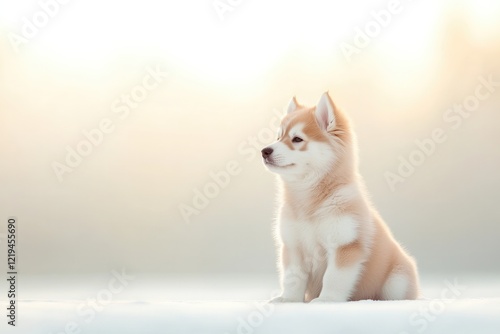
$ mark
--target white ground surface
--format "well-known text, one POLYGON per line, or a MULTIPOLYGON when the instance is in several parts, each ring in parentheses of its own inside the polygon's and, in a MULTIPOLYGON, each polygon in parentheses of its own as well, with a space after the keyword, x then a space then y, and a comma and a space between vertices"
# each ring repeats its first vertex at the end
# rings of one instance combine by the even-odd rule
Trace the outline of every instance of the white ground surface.
MULTIPOLYGON (((6 325, 6 316, 2 315, 1 333, 168 333, 218 334, 235 333, 249 334, 254 333, 389 333, 399 334, 408 333, 500 333, 500 280, 493 278, 469 278, 457 277, 423 280, 423 298, 416 301, 365 301, 344 303, 271 305, 264 302, 274 293, 275 282, 260 278, 223 280, 219 278, 201 281, 181 279, 164 282, 142 280, 137 277, 119 293, 114 293, 110 302, 105 301, 109 278, 102 277, 95 279, 90 278, 85 282, 68 281, 65 288, 52 279, 25 282, 25 298, 21 298, 18 304, 16 329, 6 325)), ((5 311, 6 301, 2 295, 1 308, 5 311)))

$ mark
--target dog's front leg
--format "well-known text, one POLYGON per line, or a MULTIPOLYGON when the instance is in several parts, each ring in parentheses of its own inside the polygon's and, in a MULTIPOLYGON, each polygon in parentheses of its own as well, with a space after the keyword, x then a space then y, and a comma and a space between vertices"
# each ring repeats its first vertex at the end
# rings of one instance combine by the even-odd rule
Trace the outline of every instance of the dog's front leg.
POLYGON ((307 286, 308 275, 302 262, 302 258, 299 254, 297 250, 291 250, 283 246, 282 251, 282 258, 281 287, 282 291, 280 296, 274 298, 269 302, 304 302, 306 288, 307 286))
POLYGON ((337 249, 327 253, 327 268, 324 274, 322 289, 318 298, 312 300, 311 302, 344 302, 349 300, 353 293, 362 269, 362 261, 357 261, 344 265, 339 265, 337 262, 337 249))

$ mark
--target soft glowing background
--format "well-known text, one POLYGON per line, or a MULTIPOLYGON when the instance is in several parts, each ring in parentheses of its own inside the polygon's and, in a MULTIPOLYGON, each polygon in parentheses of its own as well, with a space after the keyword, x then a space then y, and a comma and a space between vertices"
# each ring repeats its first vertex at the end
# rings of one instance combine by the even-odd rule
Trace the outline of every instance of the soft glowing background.
POLYGON ((441 120, 445 110, 474 92, 479 76, 500 78, 500 5, 495 1, 402 1, 403 11, 349 63, 340 52, 340 42, 352 43, 355 26, 363 27, 371 19, 370 11, 386 8, 388 1, 243 1, 221 21, 209 1, 73 1, 61 7, 59 13, 17 54, 8 41, 8 33, 20 33, 22 16, 30 17, 40 8, 36 1, 3 1, 0 6, 0 219, 14 214, 19 220, 20 271, 25 278, 43 276, 64 279, 61 274, 75 275, 107 273, 122 266, 138 277, 167 277, 186 274, 198 278, 214 274, 274 275, 275 255, 271 231, 275 197, 274 176, 265 171, 258 156, 249 161, 237 149, 269 125, 274 109, 282 109, 294 94, 304 103, 311 104, 327 89, 352 118, 359 138, 361 169, 374 202, 398 238, 417 259, 423 274, 498 273, 500 218, 499 92, 488 99, 455 131, 441 120), (414 141, 428 136, 435 127, 444 127, 449 139, 393 193, 385 181, 384 172, 398 168, 398 155, 408 156, 415 147, 414 141), (73 147, 84 138, 80 132, 94 128, 105 116, 114 119, 117 128, 60 184, 50 166, 53 161, 63 162, 67 145, 73 147), (232 159, 239 163, 243 171, 189 224, 184 223, 177 206, 191 203, 195 187, 200 189, 210 180, 209 171, 221 170, 232 159), (169 72, 169 78, 122 122, 110 110, 112 101, 141 82, 147 67, 158 64, 169 72))

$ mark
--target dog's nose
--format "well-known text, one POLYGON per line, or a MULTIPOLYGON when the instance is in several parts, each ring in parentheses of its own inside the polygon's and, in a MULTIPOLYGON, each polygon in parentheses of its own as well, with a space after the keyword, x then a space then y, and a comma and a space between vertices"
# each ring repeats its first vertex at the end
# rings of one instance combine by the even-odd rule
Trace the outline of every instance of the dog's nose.
POLYGON ((265 147, 267 148, 262 149, 261 154, 262 152, 262 157, 265 158, 269 157, 273 152, 273 149, 269 147, 265 147))

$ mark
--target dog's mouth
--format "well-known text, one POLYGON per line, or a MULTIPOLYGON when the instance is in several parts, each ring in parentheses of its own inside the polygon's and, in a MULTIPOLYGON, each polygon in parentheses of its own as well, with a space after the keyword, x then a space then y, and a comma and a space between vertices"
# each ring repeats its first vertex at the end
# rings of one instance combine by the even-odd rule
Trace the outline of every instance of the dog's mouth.
POLYGON ((279 165, 275 162, 274 161, 267 158, 263 160, 266 166, 268 166, 278 168, 288 168, 294 166, 295 164, 293 163, 285 165, 279 165))

